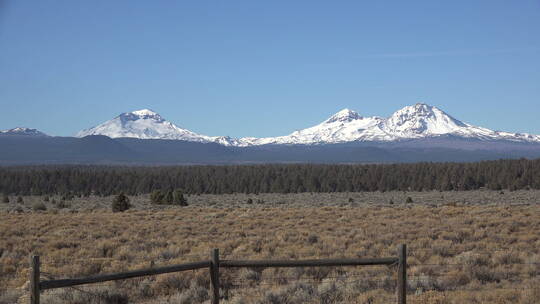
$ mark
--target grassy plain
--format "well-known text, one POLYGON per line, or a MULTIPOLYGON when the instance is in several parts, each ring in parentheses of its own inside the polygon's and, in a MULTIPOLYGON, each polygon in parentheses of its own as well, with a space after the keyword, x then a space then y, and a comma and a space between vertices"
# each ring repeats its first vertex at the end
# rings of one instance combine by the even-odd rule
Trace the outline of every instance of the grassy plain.
MULTIPOLYGON (((58 208, 50 202, 45 202, 46 210, 33 210, 32 206, 41 201, 41 197, 25 197, 23 203, 12 202, 3 205, 0 215, 0 303, 24 302, 29 253, 41 255, 43 278, 65 278, 207 259, 211 248, 220 248, 223 259, 366 257, 394 256, 398 244, 405 243, 409 246, 409 303, 445 304, 450 303, 536 303, 540 296, 540 205, 535 191, 510 192, 474 191, 469 192, 298 194, 283 195, 271 194, 250 195, 189 196, 190 207, 158 207, 150 205, 146 196, 132 197, 134 208, 124 213, 112 213, 109 209, 111 198, 77 198, 58 208), (405 198, 410 196, 414 203, 404 204, 405 198), (247 204, 247 198, 253 198, 253 204, 247 204)), ((221 269, 224 303, 390 303, 394 301, 395 269, 383 266, 291 269, 221 269)), ((48 291, 42 295, 42 303, 202 303, 208 299, 207 289, 209 277, 206 270, 158 276, 48 291)))

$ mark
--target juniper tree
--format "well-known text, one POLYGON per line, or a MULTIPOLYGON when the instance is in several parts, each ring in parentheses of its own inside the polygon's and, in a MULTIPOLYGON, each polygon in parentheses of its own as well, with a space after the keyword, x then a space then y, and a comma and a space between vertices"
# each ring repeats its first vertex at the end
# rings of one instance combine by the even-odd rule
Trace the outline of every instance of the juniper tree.
POLYGON ((151 193, 150 198, 152 203, 155 204, 162 204, 164 199, 164 197, 163 193, 159 190, 155 190, 151 193))
POLYGON ((186 198, 185 198, 183 193, 180 189, 176 189, 173 194, 173 198, 175 206, 176 205, 183 206, 187 206, 188 204, 186 198))
POLYGON ((125 194, 121 193, 114 198, 112 204, 112 211, 115 212, 123 212, 127 210, 131 207, 129 200, 129 199, 125 194))
POLYGON ((174 200, 173 193, 173 191, 170 191, 170 190, 166 192, 164 199, 164 203, 168 204, 172 204, 174 200))

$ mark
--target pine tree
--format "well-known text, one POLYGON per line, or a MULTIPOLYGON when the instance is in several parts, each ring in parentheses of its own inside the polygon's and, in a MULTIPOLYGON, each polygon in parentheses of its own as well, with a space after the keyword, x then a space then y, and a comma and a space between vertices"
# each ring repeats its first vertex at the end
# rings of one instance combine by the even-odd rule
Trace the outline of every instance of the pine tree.
MULTIPOLYGON (((493 190, 510 189, 540 189, 540 159, 530 160, 504 160, 473 163, 438 163, 355 165, 282 165, 270 164, 255 166, 194 166, 158 168, 146 168, 58 167, 31 167, 16 170, 0 166, 0 188, 3 193, 16 193, 20 195, 48 195, 52 201, 52 195, 59 195, 69 201, 73 196, 90 195, 105 196, 122 192, 128 195, 149 193, 154 189, 168 189, 158 192, 162 194, 152 196, 152 202, 157 204, 174 202, 174 198, 168 202, 165 198, 169 189, 182 189, 184 194, 262 193, 267 192, 285 193, 296 192, 335 192, 384 191, 474 190, 486 187, 493 190)), ((17 201, 17 196, 13 196, 10 201, 17 201)))

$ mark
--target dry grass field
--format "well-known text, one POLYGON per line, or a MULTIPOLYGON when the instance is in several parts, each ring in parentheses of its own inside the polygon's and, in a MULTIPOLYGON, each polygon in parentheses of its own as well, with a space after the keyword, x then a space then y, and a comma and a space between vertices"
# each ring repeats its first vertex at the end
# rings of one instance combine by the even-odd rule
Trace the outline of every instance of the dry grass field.
MULTIPOLYGON (((240 193, 232 194, 212 194, 186 195, 190 206, 195 207, 228 208, 295 207, 325 207, 329 206, 350 207, 382 206, 387 205, 403 205, 409 196, 412 200, 414 205, 438 206, 451 204, 474 205, 497 205, 536 204, 540 203, 540 190, 495 191, 487 190, 473 190, 471 191, 442 191, 405 192, 399 191, 377 192, 345 192, 323 193, 289 193, 285 194, 275 193, 247 194, 240 193), (253 203, 247 203, 250 198, 253 203)), ((17 197, 11 195, 9 203, 0 203, 0 211, 11 213, 34 212, 37 206, 43 205, 50 212, 68 213, 81 212, 91 212, 103 209, 110 210, 112 197, 100 197, 96 196, 84 197, 76 197, 65 199, 61 196, 51 196, 47 202, 44 196, 24 196, 22 202, 17 203, 17 197)), ((130 198, 133 209, 155 211, 177 208, 172 206, 150 204, 150 195, 138 195, 130 198)))
MULTIPOLYGON (((28 257, 31 252, 42 257, 43 278, 66 278, 208 259, 211 248, 220 248, 222 259, 283 259, 394 256, 398 243, 408 244, 409 303, 445 304, 450 303, 538 303, 540 296, 540 209, 535 191, 506 193, 474 191, 469 193, 368 193, 265 195, 253 196, 253 204, 246 204, 247 195, 189 197, 190 207, 158 207, 149 205, 145 197, 131 198, 135 208, 123 213, 112 213, 109 209, 111 198, 76 199, 59 208, 46 201, 46 211, 32 208, 41 198, 25 197, 23 203, 3 204, 0 214, 0 303, 12 303, 25 300, 25 286, 28 274, 28 257), (410 196, 415 203, 403 204, 404 198, 410 196)), ((395 268, 383 266, 357 267, 254 269, 221 269, 223 303, 394 303, 395 268)), ((42 294, 42 303, 203 303, 208 300, 209 272, 201 270, 104 283, 47 291, 42 294)))

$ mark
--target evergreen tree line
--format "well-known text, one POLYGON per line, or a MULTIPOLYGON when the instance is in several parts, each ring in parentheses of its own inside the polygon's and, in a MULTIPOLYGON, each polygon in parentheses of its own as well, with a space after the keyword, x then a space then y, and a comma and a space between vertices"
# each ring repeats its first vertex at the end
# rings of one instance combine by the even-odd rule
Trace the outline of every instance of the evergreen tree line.
POLYGON ((428 163, 357 165, 276 164, 225 166, 128 167, 90 166, 66 166, 6 167, 0 168, 0 193, 7 195, 43 195, 52 194, 75 195, 114 195, 120 193, 131 195, 156 192, 156 197, 162 195, 161 201, 174 201, 174 189, 182 189, 184 194, 263 193, 329 192, 385 191, 472 190, 481 188, 514 190, 521 189, 540 189, 540 159, 532 160, 531 159, 487 161, 472 163, 428 163))

